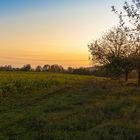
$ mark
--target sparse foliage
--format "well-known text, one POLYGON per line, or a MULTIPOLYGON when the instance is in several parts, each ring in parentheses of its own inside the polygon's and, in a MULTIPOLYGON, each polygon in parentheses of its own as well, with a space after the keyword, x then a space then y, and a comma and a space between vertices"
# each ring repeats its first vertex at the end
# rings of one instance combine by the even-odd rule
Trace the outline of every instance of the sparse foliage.
POLYGON ((100 39, 95 41, 88 46, 91 54, 92 61, 96 61, 99 65, 103 65, 106 66, 114 73, 118 75, 122 73, 127 71, 127 74, 131 69, 131 67, 127 67, 127 64, 129 59, 126 59, 131 55, 133 48, 133 46, 129 41, 125 33, 125 32, 126 31, 121 28, 114 28, 107 33, 100 39))
POLYGON ((120 12, 117 10, 116 10, 115 6, 112 6, 112 11, 116 13, 120 20, 120 27, 124 29, 125 29, 127 38, 129 38, 129 39, 133 45, 133 50, 131 50, 131 59, 133 60, 131 64, 133 67, 134 70, 135 68, 138 72, 138 82, 140 85, 140 0, 132 0, 132 3, 125 2, 123 6, 123 10, 124 11, 120 12))

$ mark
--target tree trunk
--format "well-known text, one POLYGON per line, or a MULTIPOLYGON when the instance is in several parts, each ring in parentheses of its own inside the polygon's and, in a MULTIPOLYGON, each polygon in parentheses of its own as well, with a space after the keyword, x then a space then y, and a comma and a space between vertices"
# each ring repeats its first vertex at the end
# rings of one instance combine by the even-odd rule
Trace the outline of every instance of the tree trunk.
POLYGON ((129 73, 126 69, 125 74, 125 82, 129 81, 128 80, 128 75, 129 73))
POLYGON ((140 85, 140 68, 138 71, 138 85, 140 85))

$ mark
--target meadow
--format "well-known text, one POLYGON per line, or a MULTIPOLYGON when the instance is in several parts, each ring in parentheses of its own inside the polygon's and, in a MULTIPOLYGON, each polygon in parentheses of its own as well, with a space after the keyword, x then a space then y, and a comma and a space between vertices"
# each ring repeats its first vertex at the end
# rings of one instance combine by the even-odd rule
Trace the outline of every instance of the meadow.
POLYGON ((85 140, 140 140, 140 88, 135 84, 124 84, 124 82, 116 80, 112 80, 108 78, 101 78, 93 76, 84 76, 68 74, 62 74, 38 72, 0 72, 0 140, 80 140, 78 139, 85 140))

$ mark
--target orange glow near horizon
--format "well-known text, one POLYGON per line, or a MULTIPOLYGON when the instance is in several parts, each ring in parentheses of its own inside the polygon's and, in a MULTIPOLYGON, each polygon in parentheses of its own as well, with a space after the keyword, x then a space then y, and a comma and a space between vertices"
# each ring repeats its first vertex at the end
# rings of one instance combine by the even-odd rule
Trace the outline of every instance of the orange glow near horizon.
POLYGON ((36 5, 35 7, 26 9, 22 8, 23 11, 9 12, 4 15, 0 15, 1 20, 0 21, 0 65, 8 65, 17 66, 21 67, 22 65, 30 63, 33 67, 37 65, 52 64, 59 64, 65 67, 90 67, 89 54, 87 44, 107 30, 111 27, 115 26, 118 21, 117 17, 114 19, 115 16, 111 13, 110 9, 111 1, 107 0, 101 4, 100 2, 88 0, 86 3, 81 0, 81 4, 74 5, 75 2, 73 0, 73 4, 62 5, 49 7, 49 0, 47 5, 41 8, 36 5))

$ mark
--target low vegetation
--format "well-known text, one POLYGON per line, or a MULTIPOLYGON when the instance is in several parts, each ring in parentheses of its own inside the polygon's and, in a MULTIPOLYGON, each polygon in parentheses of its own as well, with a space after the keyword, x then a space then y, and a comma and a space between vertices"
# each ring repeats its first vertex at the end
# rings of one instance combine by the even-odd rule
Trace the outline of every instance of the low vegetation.
POLYGON ((135 83, 135 81, 131 81, 131 84, 124 84, 120 81, 115 81, 105 78, 97 78, 93 76, 81 76, 77 75, 45 73, 25 72, 0 72, 0 87, 1 91, 0 102, 0 139, 3 140, 63 140, 75 140, 79 139, 84 140, 125 140, 123 139, 129 140, 131 139, 136 140, 140 139, 140 129, 139 125, 140 111, 139 109, 140 105, 140 89, 135 83))
POLYGON ((22 92, 24 93, 28 92, 32 92, 33 90, 40 89, 45 89, 47 90, 64 87, 70 84, 73 84, 77 82, 89 78, 87 79, 92 79, 92 77, 86 76, 80 77, 82 76, 76 75, 65 74, 55 73, 37 72, 0 72, 0 95, 5 97, 6 96, 7 96, 18 93, 22 94, 22 92))

